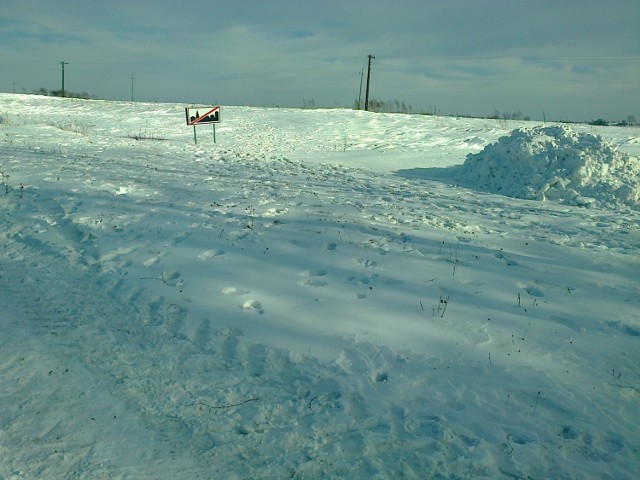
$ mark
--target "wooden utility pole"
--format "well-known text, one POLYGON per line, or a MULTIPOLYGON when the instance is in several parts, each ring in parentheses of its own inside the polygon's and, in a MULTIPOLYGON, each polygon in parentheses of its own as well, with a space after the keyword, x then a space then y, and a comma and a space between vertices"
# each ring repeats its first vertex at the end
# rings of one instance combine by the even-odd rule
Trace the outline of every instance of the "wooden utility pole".
POLYGON ((134 99, 134 82, 135 78, 132 73, 131 76, 131 100, 133 103, 134 99))
POLYGON ((359 111, 361 108, 361 103, 362 85, 364 73, 364 69, 365 68, 361 69, 360 77, 360 81, 359 94, 357 108, 359 111))
POLYGON ((370 82, 371 60, 376 58, 374 56, 370 54, 368 56, 368 66, 367 79, 365 97, 365 106, 364 111, 368 111, 369 92, 370 82))
POLYGON ((69 64, 66 62, 62 61, 58 63, 60 63, 62 67, 62 79, 61 96, 64 97, 65 97, 65 83, 64 66, 69 64))

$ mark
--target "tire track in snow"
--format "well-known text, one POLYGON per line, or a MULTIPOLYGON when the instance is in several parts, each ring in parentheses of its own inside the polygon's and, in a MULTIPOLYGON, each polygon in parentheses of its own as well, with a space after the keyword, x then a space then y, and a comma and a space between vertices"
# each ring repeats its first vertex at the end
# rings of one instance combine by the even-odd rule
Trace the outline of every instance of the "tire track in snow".
MULTIPOLYGON (((27 362, 37 371, 37 364, 49 365, 53 372, 65 372, 66 390, 52 389, 46 399, 56 398, 55 406, 46 402, 25 404, 26 413, 42 415, 34 424, 43 426, 42 441, 51 446, 37 452, 43 459, 35 461, 27 449, 14 450, 12 464, 59 477, 89 470, 99 478, 119 478, 131 465, 151 471, 148 463, 151 458, 159 478, 171 478, 189 471, 195 479, 204 474, 243 479, 257 474, 282 476, 288 474, 370 476, 385 473, 393 464, 395 472, 409 478, 421 478, 422 472, 437 468, 418 446, 428 440, 432 453, 440 452, 455 463, 454 451, 461 453, 467 447, 443 416, 431 421, 440 426, 422 430, 418 398, 402 408, 395 405, 391 378, 415 375, 414 371, 402 373, 404 362, 394 353, 369 344, 357 344, 346 352, 337 365, 323 365, 308 357, 292 358, 288 352, 246 341, 238 330, 212 331, 206 319, 196 320, 182 307, 139 287, 132 290, 112 271, 70 262, 37 243, 3 242, 2 286, 14 306, 10 326, 26 328, 24 338, 38 341, 42 354, 28 355, 27 362), (57 405, 75 406, 69 416, 85 415, 90 418, 84 426, 63 415, 62 422, 69 422, 60 435, 54 419, 61 414, 57 405), (126 438, 119 442, 130 454, 116 458, 114 445, 98 440, 106 430, 111 441, 126 433, 136 443, 127 448, 126 438), (117 430, 117 417, 127 419, 128 429, 117 430), (56 462, 62 448, 68 461, 56 462), (103 405, 105 410, 95 414, 95 405, 103 405), (86 439, 78 444, 68 439, 79 437, 86 439)), ((13 441, 24 419, 13 417, 4 438, 8 444, 25 445, 13 441)), ((9 373, 20 366, 13 357, 9 373)))
POLYGON ((2 424, 0 474, 35 476, 42 478, 123 478, 143 464, 145 472, 156 478, 178 477, 186 472, 198 479, 205 470, 180 446, 167 441, 149 423, 131 398, 118 392, 118 382, 123 381, 111 367, 124 359, 131 340, 117 324, 130 321, 131 312, 97 290, 93 279, 95 271, 48 255, 29 244, 3 242, 0 281, 1 300, 4 309, 1 327, 2 379, 23 378, 19 385, 2 383, 4 404, 18 406, 10 412, 4 411, 0 418, 2 424))

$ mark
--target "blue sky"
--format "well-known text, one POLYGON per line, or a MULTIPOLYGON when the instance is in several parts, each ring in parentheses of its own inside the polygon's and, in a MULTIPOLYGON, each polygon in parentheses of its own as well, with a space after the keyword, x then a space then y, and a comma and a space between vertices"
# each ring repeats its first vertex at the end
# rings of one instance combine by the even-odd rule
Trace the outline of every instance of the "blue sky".
POLYGON ((378 100, 400 100, 417 109, 449 114, 489 115, 495 111, 520 113, 533 117, 561 120, 626 119, 629 114, 640 120, 640 0, 235 0, 138 0, 99 2, 80 0, 0 0, 0 91, 30 92, 39 88, 58 89, 61 83, 61 61, 65 61, 65 89, 109 99, 130 100, 132 75, 135 100, 232 105, 279 106, 301 106, 308 99, 323 107, 351 107, 358 97, 362 68, 366 73, 367 55, 373 53, 370 96, 378 100))

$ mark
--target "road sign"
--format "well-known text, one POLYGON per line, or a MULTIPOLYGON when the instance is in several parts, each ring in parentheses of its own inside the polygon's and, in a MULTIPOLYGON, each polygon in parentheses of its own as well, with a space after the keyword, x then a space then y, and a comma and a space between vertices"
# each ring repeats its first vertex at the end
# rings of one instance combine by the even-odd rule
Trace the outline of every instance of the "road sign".
POLYGON ((187 107, 185 110, 187 125, 200 125, 205 124, 220 123, 220 106, 215 106, 211 107, 187 107))

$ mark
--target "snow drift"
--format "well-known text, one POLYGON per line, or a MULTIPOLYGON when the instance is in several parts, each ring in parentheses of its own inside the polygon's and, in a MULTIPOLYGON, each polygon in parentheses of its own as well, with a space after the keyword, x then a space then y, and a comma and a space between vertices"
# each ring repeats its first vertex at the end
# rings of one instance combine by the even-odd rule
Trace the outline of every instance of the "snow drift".
POLYGON ((587 133, 579 133, 566 126, 557 125, 517 129, 475 154, 468 154, 460 172, 460 179, 483 190, 523 199, 558 200, 566 204, 584 206, 603 206, 617 208, 628 206, 634 209, 640 209, 640 160, 619 151, 600 137, 587 133))

